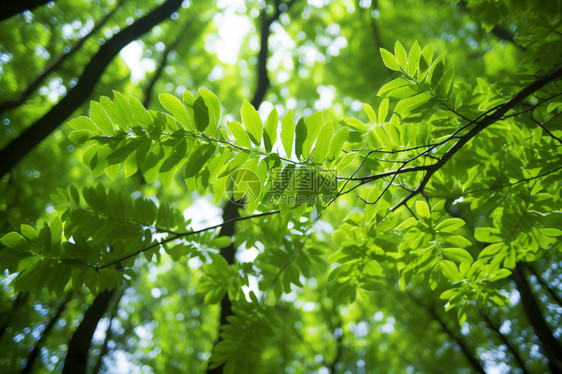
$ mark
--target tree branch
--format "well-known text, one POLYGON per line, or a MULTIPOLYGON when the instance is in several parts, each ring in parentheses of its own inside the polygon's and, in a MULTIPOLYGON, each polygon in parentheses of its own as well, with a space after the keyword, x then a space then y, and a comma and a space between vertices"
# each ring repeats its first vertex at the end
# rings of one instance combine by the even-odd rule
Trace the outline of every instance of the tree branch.
POLYGON ((523 263, 524 267, 528 269, 536 278, 538 283, 545 289, 552 298, 553 299, 557 302, 560 307, 562 307, 562 300, 558 295, 548 284, 540 275, 530 263, 523 263))
POLYGON ((12 318, 18 311, 21 306, 26 303, 26 302, 29 297, 29 292, 23 292, 21 291, 17 293, 15 300, 14 298, 12 307, 2 316, 2 323, 0 326, 0 338, 3 336, 10 324, 12 318))
POLYGON ((72 291, 69 291, 64 299, 60 304, 55 313, 48 323, 45 327, 40 337, 36 343, 33 349, 29 355, 25 366, 21 372, 21 374, 27 374, 31 372, 36 359, 39 355, 41 347, 46 340, 50 332, 53 328, 60 318, 72 296, 72 291))
POLYGON ((112 323, 116 316, 119 309, 119 303, 121 298, 123 294, 122 291, 115 291, 120 293, 115 297, 115 300, 108 317, 109 321, 108 326, 105 333, 105 337, 103 342, 93 370, 92 369, 92 374, 100 373, 101 369, 103 365, 103 358, 107 355, 109 342, 112 338, 112 323))
POLYGON ((287 3, 283 3, 279 0, 274 0, 275 6, 275 13, 269 18, 264 8, 261 14, 260 48, 258 56, 257 70, 258 76, 257 84, 254 96, 251 101, 251 103, 257 110, 265 97, 265 94, 269 86, 270 82, 267 69, 268 49, 269 36, 271 32, 270 28, 273 22, 277 21, 282 13, 290 8, 296 0, 287 1, 287 3))
POLYGON ((19 0, 17 1, 3 1, 2 6, 0 9, 0 21, 9 18, 26 10, 32 10, 51 1, 56 1, 54 0, 19 0))
MULTIPOLYGON (((184 233, 179 233, 175 235, 169 237, 159 242, 156 242, 144 248, 138 250, 132 253, 122 257, 118 259, 105 264, 94 267, 98 271, 102 269, 119 263, 123 261, 136 256, 146 251, 154 248, 160 245, 182 238, 203 232, 218 228, 221 228, 225 226, 229 228, 232 227, 235 222, 249 219, 262 217, 279 213, 280 209, 268 212, 252 215, 239 217, 241 216, 234 217, 223 222, 223 223, 201 229, 188 232, 184 233)), ((221 235, 226 235, 222 230, 221 231, 221 235)))
MULTIPOLYGON (((257 111, 264 98, 270 83, 267 70, 268 46, 271 25, 274 21, 278 20, 282 12, 288 10, 295 0, 292 0, 285 4, 281 3, 281 0, 274 0, 275 8, 274 14, 268 18, 265 8, 262 10, 261 17, 260 40, 260 49, 258 54, 257 73, 257 86, 253 97, 251 103, 257 111)), ((230 222, 222 227, 219 235, 233 237, 235 233, 234 221, 240 219, 238 211, 239 205, 232 201, 228 201, 223 211, 223 219, 225 223, 230 222)), ((232 313, 232 304, 227 292, 221 300, 220 327, 228 323, 227 319, 232 313)), ((236 249, 233 242, 227 247, 222 249, 221 254, 229 264, 234 264, 236 249)), ((224 363, 214 368, 207 367, 207 374, 218 374, 223 372, 224 363)), ((213 347, 213 351, 216 346, 221 340, 220 334, 213 347)))
POLYGON ((530 374, 530 373, 526 366, 524 361, 516 347, 511 343, 506 335, 501 332, 499 327, 494 323, 486 313, 480 310, 480 314, 490 329, 495 332, 502 342, 508 349, 511 353, 517 363, 522 370, 524 374, 530 374))
POLYGON ((89 38, 97 33, 109 20, 113 15, 122 5, 122 1, 119 1, 115 7, 103 18, 98 22, 95 25, 91 31, 72 45, 69 51, 58 56, 50 60, 46 65, 43 71, 30 82, 24 90, 17 94, 11 99, 0 103, 0 117, 4 111, 18 106, 25 102, 28 97, 40 86, 47 77, 55 71, 65 62, 78 51, 89 38))
POLYGON ((85 313, 81 322, 73 334, 68 344, 68 349, 63 368, 62 374, 81 374, 86 373, 89 352, 91 345, 91 340, 99 322, 105 312, 114 293, 114 290, 102 292, 96 296, 93 302, 85 313))
POLYGON ((428 306, 420 300, 414 295, 410 295, 412 299, 417 304, 428 312, 432 316, 434 320, 438 322, 442 329, 461 349, 461 350, 475 371, 482 374, 486 374, 482 365, 478 359, 474 355, 474 354, 463 339, 449 328, 445 322, 437 313, 432 307, 428 306))
POLYGON ((499 106, 492 112, 481 118, 469 132, 464 135, 435 163, 429 166, 426 174, 417 188, 391 209, 392 212, 403 205, 414 196, 422 192, 432 176, 436 172, 466 144, 474 137, 482 131, 502 118, 505 113, 512 109, 533 93, 549 83, 554 81, 562 75, 562 65, 560 65, 524 88, 503 104, 499 106))
MULTIPOLYGON (((521 50, 525 52, 526 48, 519 44, 514 40, 514 36, 511 32, 500 25, 494 25, 494 27, 491 31, 495 36, 502 40, 508 41, 521 50)), ((469 9, 465 0, 461 0, 458 4, 463 11, 470 13, 470 9, 469 9)), ((478 27, 480 24, 478 21, 478 27)))
POLYGON ((103 45, 93 57, 82 73, 76 86, 46 114, 31 125, 16 138, 0 151, 0 158, 2 162, 0 166, 0 179, 36 146, 54 130, 88 98, 106 68, 123 47, 139 37, 167 18, 180 7, 182 0, 168 0, 148 14, 121 31, 103 45))
POLYGON ((187 32, 191 20, 188 20, 185 24, 180 30, 178 34, 174 40, 165 49, 162 54, 161 60, 155 72, 151 78, 149 82, 144 91, 144 95, 143 106, 148 109, 151 99, 152 99, 153 89, 156 83, 161 76, 164 69, 167 65, 168 59, 171 52, 175 50, 180 42, 187 32))
POLYGON ((512 273, 512 279, 514 280, 520 295, 522 305, 530 324, 533 328, 540 343, 542 349, 549 362, 549 367, 553 373, 558 373, 562 372, 562 347, 552 332, 544 318, 537 301, 523 271, 521 264, 517 264, 512 273))

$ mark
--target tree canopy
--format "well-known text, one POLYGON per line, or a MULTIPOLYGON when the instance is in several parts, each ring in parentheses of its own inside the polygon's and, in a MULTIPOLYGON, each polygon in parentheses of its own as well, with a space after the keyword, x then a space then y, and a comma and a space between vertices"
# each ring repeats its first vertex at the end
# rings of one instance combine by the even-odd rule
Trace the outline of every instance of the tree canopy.
POLYGON ((54 2, 23 0, 0 11, 0 160, 0 335, 2 372, 122 373, 473 373, 562 373, 561 316, 562 146, 562 2, 525 0, 361 1, 278 0, 225 2, 165 0, 58 0, 54 2))

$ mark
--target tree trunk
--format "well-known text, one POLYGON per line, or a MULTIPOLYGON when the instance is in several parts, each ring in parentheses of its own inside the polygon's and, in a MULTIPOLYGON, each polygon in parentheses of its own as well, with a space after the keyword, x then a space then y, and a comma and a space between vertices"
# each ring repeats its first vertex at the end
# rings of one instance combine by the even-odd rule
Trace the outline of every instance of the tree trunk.
POLYGON ((103 365, 103 358, 107 355, 108 349, 108 345, 113 336, 112 331, 112 322, 116 316, 119 309, 119 303, 122 296, 122 292, 117 295, 109 314, 109 321, 108 326, 106 330, 105 337, 101 347, 100 346, 100 351, 95 365, 93 371, 92 369, 92 374, 96 374, 100 372, 103 365))
POLYGON ((166 49, 163 51, 161 59, 159 64, 155 72, 151 78, 145 89, 144 94, 143 106, 148 109, 152 98, 153 90, 154 86, 162 74, 163 71, 167 64, 170 53, 175 50, 180 42, 187 32, 190 21, 188 21, 180 30, 174 41, 167 45, 166 49))
POLYGON ((558 295, 538 273, 530 263, 525 263, 524 266, 531 271, 532 274, 537 278, 537 282, 545 289, 552 298, 552 299, 556 301, 561 308, 562 306, 562 300, 558 295))
POLYGON ((180 7, 182 0, 168 0, 161 5, 131 25, 121 31, 103 45, 93 57, 84 70, 76 86, 69 91, 67 95, 48 112, 25 130, 15 139, 0 151, 0 158, 2 162, 0 166, 0 179, 10 170, 26 155, 64 121, 89 97, 98 81, 109 64, 122 48, 148 31, 167 18, 180 7))
POLYGON ((22 292, 18 292, 14 301, 12 307, 3 317, 2 325, 0 327, 0 338, 3 336, 10 324, 11 319, 18 310, 27 300, 29 296, 29 292, 22 292))
POLYGON ((553 334, 543 316, 537 301, 523 272, 521 264, 517 264, 512 274, 512 278, 515 282, 520 295, 522 305, 529 321, 535 332, 543 351, 549 362, 549 367, 553 373, 562 373, 562 347, 553 334))
MULTIPOLYGON (((271 17, 267 17, 265 10, 262 13, 262 19, 260 37, 260 50, 258 55, 257 70, 257 84, 255 93, 251 103, 258 110, 264 98, 269 85, 269 80, 267 72, 268 42, 270 31, 270 27, 273 22, 277 20, 282 12, 280 0, 275 1, 276 8, 275 12, 271 17)), ((225 326, 228 322, 226 318, 232 314, 232 303, 228 296, 227 292, 221 300, 220 326, 225 326)), ((223 223, 239 217, 238 209, 240 205, 232 201, 228 201, 223 211, 223 223)), ((234 263, 236 249, 234 245, 234 241, 220 252, 229 264, 234 263)), ((234 222, 221 226, 220 236, 227 236, 234 237, 235 231, 234 222)), ((223 372, 224 364, 214 368, 207 368, 207 374, 218 374, 223 372)), ((294 1, 294 0, 286 4, 286 11, 294 1)), ((219 330, 219 337, 214 345, 216 346, 221 340, 219 330)))
POLYGON ((93 335, 100 320, 103 316, 115 291, 105 291, 97 295, 92 304, 85 313, 79 326, 78 326, 68 344, 68 349, 62 372, 64 374, 81 374, 86 373, 89 352, 93 335))
POLYGON ((24 374, 30 373, 33 367, 34 363, 36 359, 39 355, 41 347, 47 338, 50 332, 60 318, 72 296, 72 292, 68 292, 64 300, 60 304, 56 312, 53 316, 49 322, 45 327, 40 338, 36 343, 28 358, 25 366, 21 373, 24 374))
POLYGON ((0 21, 9 18, 26 10, 31 10, 37 7, 45 4, 51 1, 56 1, 54 0, 20 0, 16 1, 12 0, 3 0, 0 9, 0 21))
POLYGON ((486 373, 480 361, 474 354, 471 348, 467 344, 462 337, 463 336, 457 334, 450 329, 445 322, 432 307, 428 306, 415 296, 411 295, 410 296, 415 302, 417 304, 428 312, 432 316, 434 320, 438 322, 442 329, 460 348, 467 360, 471 365, 474 371, 482 374, 486 374, 486 373))
POLYGON ((513 356, 515 360, 519 366, 522 370, 524 374, 530 374, 530 373, 526 366, 524 361, 520 355, 518 350, 500 330, 500 329, 490 318, 487 314, 482 311, 479 311, 482 317, 490 329, 496 333, 502 342, 508 349, 513 356))

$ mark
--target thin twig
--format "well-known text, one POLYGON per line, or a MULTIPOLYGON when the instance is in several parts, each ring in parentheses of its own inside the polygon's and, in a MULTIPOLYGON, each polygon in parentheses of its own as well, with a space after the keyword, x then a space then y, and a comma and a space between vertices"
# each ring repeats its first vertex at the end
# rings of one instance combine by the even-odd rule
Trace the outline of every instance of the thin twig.
POLYGON ((276 210, 272 211, 248 216, 237 217, 233 219, 225 221, 223 223, 201 229, 188 232, 184 233, 179 233, 162 240, 162 241, 153 243, 150 245, 120 258, 105 264, 96 266, 95 268, 97 272, 102 269, 113 265, 130 258, 161 245, 172 241, 178 239, 193 235, 211 230, 222 227, 224 225, 230 224, 239 221, 256 218, 267 216, 279 213, 281 210, 276 210))

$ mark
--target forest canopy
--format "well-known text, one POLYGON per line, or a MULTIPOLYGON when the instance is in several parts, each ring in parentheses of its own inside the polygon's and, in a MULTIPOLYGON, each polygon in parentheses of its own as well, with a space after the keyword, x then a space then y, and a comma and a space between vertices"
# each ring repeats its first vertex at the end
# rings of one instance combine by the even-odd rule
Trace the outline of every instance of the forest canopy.
POLYGON ((525 0, 370 0, 350 1, 294 0, 231 1, 129 0, 21 0, 0 9, 0 266, 0 371, 8 373, 473 373, 562 373, 561 237, 562 233, 562 2, 525 0))

